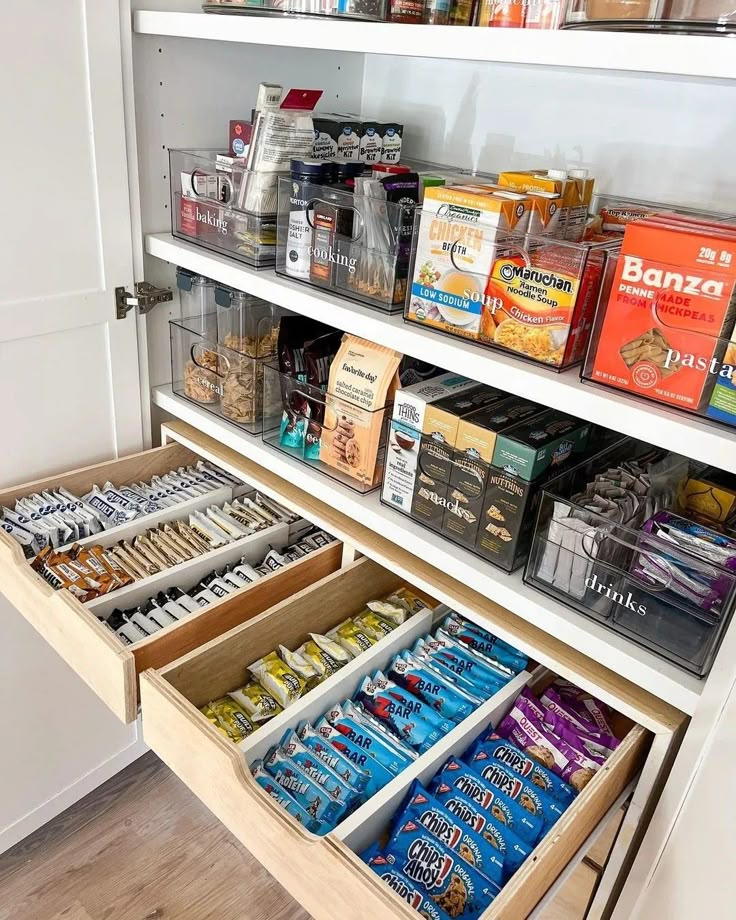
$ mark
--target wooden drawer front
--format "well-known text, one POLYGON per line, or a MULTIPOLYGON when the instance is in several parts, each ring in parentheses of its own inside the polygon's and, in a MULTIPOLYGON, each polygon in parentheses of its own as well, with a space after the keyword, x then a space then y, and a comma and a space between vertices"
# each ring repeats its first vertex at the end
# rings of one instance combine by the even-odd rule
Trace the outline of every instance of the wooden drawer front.
MULTIPOLYGON (((417 624, 407 621, 400 637, 394 632, 255 733, 240 748, 226 740, 197 708, 246 681, 248 663, 282 644, 295 649, 310 631, 323 631, 365 606, 365 602, 397 587, 402 581, 366 558, 360 560, 156 672, 151 669, 140 676, 144 739, 204 803, 317 920, 416 918, 416 914, 355 855, 387 829, 390 820, 415 777, 427 783, 450 754, 461 754, 484 727, 502 719, 525 683, 539 690, 552 677, 542 669, 520 675, 324 838, 313 836, 275 804, 252 780, 247 764, 278 741, 286 727, 321 715, 334 702, 351 695, 364 675, 385 664, 397 650, 431 627, 427 614, 417 624)), ((626 740, 486 912, 484 918, 526 918, 593 831, 639 769, 650 737, 644 729, 623 719, 617 729, 626 740)))
MULTIPOLYGON (((134 605, 188 577, 195 579, 245 554, 260 559, 271 543, 288 542, 290 537, 288 525, 275 526, 84 605, 66 590, 55 591, 31 568, 19 545, 0 530, 0 589, 5 596, 123 722, 132 722, 136 719, 138 704, 138 673, 150 667, 160 667, 340 568, 342 545, 336 542, 315 552, 128 648, 98 620, 97 615, 122 604, 134 605)), ((177 443, 117 460, 0 491, 0 506, 12 505, 18 497, 62 485, 78 496, 109 480, 118 485, 149 478, 197 461, 200 457, 177 443)), ((86 542, 101 542, 107 545, 166 519, 183 516, 195 508, 218 501, 215 491, 204 496, 91 537, 86 542)))

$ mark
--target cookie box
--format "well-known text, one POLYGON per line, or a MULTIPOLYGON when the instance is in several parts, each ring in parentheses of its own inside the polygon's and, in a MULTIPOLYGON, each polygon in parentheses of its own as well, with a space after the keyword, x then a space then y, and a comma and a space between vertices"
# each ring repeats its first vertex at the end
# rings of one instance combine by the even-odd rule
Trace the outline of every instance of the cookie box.
MULTIPOLYGON (((370 598, 395 589, 405 582, 368 559, 361 559, 169 666, 147 672, 142 679, 143 732, 147 743, 316 920, 334 920, 348 916, 357 920, 413 920, 417 915, 360 860, 357 855, 384 833, 415 778, 427 783, 449 756, 462 754, 486 724, 499 721, 509 710, 521 687, 530 682, 538 693, 554 676, 539 669, 519 675, 323 838, 310 833, 256 785, 247 766, 291 724, 319 714, 352 691, 364 675, 385 664, 409 636, 425 631, 434 615, 425 613, 422 622, 410 620, 394 631, 290 707, 247 739, 245 751, 228 740, 196 708, 246 679, 246 662, 271 650, 276 641, 295 648, 310 631, 325 631, 345 616, 359 611, 370 598)), ((623 741, 606 765, 584 790, 484 914, 483 919, 523 920, 542 901, 571 861, 619 805, 646 757, 651 735, 624 716, 616 717, 615 732, 623 741)))
POLYGON ((264 406, 262 435, 264 442, 285 453, 299 463, 304 463, 359 492, 368 493, 379 487, 383 473, 393 403, 371 411, 345 398, 333 399, 319 387, 307 383, 294 376, 282 373, 274 362, 264 362, 263 402, 264 406))
MULTIPOLYGON (((66 589, 55 591, 30 565, 17 541, 0 529, 0 569, 3 594, 123 722, 134 722, 138 711, 138 674, 147 668, 161 666, 253 616, 297 590, 335 570, 340 566, 341 544, 333 543, 187 616, 128 648, 100 619, 118 608, 135 606, 169 587, 193 584, 207 574, 243 557, 259 561, 272 545, 278 547, 297 539, 305 522, 272 526, 84 604, 66 589)), ((137 482, 198 462, 200 456, 178 442, 172 444, 6 489, 0 492, 0 506, 12 508, 17 498, 61 486, 78 497, 109 480, 117 486, 137 482)), ((144 515, 78 542, 112 547, 119 539, 131 540, 151 527, 174 520, 186 519, 189 514, 253 491, 246 485, 234 487, 225 486, 152 514, 144 515)))

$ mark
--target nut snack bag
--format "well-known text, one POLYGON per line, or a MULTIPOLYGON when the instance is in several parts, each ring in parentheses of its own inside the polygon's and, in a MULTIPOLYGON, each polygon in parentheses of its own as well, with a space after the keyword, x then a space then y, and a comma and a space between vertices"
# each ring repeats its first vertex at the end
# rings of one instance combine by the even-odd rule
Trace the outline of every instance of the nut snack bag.
POLYGON ((723 369, 726 338, 732 333, 736 311, 736 232, 727 226, 670 215, 656 215, 628 224, 605 313, 601 321, 596 349, 587 369, 591 379, 669 404, 697 411, 706 405, 723 369))
POLYGON ((380 482, 383 465, 381 439, 385 414, 384 407, 392 402, 394 391, 400 387, 398 370, 402 355, 398 352, 352 335, 346 334, 331 366, 319 459, 371 488, 380 482))

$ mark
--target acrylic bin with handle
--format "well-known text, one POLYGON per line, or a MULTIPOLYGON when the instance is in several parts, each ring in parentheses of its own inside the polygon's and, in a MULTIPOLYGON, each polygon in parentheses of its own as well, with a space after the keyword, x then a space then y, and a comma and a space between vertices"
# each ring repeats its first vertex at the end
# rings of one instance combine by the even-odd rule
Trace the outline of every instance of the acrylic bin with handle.
POLYGON ((216 150, 192 150, 170 149, 169 156, 172 232, 175 237, 230 257, 256 268, 271 267, 275 260, 277 194, 278 173, 257 173, 249 170, 236 159, 216 150))
POLYGON ((288 16, 307 17, 311 16, 364 21, 383 21, 387 18, 388 0, 205 0, 203 7, 204 12, 213 13, 232 13, 262 16, 288 16))
POLYGON ((370 492, 379 486, 384 466, 388 428, 392 405, 371 410, 324 392, 321 387, 310 384, 297 377, 282 373, 275 362, 266 362, 264 366, 263 417, 263 441, 298 461, 361 493, 370 492))

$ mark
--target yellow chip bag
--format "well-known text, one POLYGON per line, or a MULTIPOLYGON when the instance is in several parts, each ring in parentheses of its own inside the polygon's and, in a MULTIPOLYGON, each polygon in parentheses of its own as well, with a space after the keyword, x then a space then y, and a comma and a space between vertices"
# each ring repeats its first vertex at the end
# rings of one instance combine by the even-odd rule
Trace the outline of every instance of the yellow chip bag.
POLYGON ((306 689, 306 680, 293 671, 279 656, 276 652, 272 652, 249 666, 249 670, 254 677, 276 700, 284 709, 302 696, 306 689))

